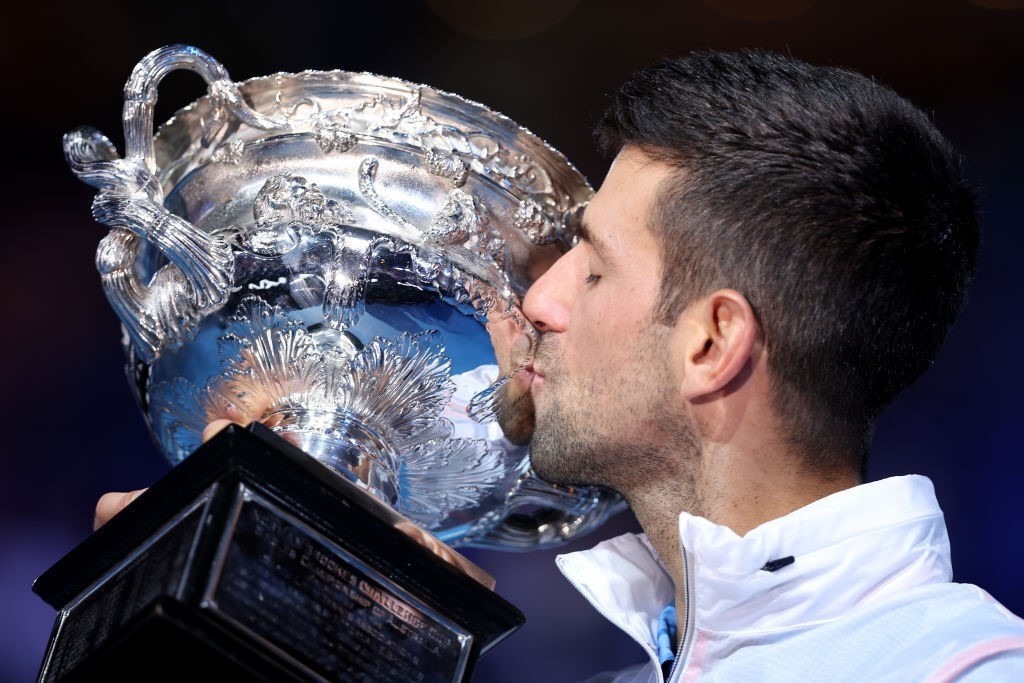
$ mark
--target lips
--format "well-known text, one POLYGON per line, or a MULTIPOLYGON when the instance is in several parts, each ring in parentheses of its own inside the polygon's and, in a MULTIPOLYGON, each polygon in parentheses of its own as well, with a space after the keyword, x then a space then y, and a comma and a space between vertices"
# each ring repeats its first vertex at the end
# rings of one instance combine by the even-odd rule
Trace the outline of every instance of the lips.
POLYGON ((521 372, 524 380, 529 385, 531 389, 540 381, 544 380, 544 374, 536 368, 536 366, 532 363, 528 363, 523 368, 521 372))

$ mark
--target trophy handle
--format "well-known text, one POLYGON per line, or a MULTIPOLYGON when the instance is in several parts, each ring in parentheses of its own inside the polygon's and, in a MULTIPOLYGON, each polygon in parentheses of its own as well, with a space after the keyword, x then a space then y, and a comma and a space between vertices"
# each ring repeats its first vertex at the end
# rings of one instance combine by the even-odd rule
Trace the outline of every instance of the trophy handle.
POLYGON ((171 72, 180 69, 190 70, 201 76, 212 89, 212 84, 230 80, 223 66, 204 52, 193 47, 182 45, 174 45, 158 49, 150 53, 136 65, 124 88, 124 100, 123 117, 126 148, 125 160, 141 162, 150 173, 157 174, 154 151, 153 126, 158 84, 171 72))
POLYGON ((500 521, 485 534, 467 542, 468 546, 489 549, 521 551, 528 551, 561 544, 595 529, 610 517, 626 507, 626 503, 618 493, 605 488, 594 486, 567 487, 551 484, 542 480, 530 468, 521 476, 514 489, 509 493, 504 514, 500 521))
POLYGON ((160 48, 147 55, 135 67, 125 86, 123 116, 126 144, 126 160, 141 162, 150 173, 157 173, 154 150, 153 124, 158 85, 166 75, 176 70, 190 70, 202 77, 208 85, 209 95, 216 105, 205 127, 204 143, 208 143, 223 123, 225 110, 249 126, 258 129, 291 129, 293 124, 286 119, 276 119, 256 112, 245 102, 237 85, 232 82, 225 68, 205 52, 195 47, 180 44, 160 48))
POLYGON ((64 136, 64 154, 76 176, 100 190, 93 203, 94 219, 112 228, 97 250, 97 264, 106 296, 121 320, 131 344, 142 359, 150 360, 156 356, 161 343, 184 340, 203 312, 221 304, 230 292, 234 266, 230 245, 220 236, 208 234, 165 208, 154 154, 153 121, 157 86, 169 72, 179 69, 193 70, 206 80, 215 99, 226 107, 217 107, 211 123, 218 131, 225 108, 249 124, 258 126, 268 124, 245 104, 224 68, 197 48, 178 45, 153 51, 136 66, 125 87, 124 126, 127 154, 120 160, 112 143, 99 132, 88 128, 78 129, 64 136), (146 284, 140 280, 136 264, 146 242, 155 246, 168 262, 146 284))

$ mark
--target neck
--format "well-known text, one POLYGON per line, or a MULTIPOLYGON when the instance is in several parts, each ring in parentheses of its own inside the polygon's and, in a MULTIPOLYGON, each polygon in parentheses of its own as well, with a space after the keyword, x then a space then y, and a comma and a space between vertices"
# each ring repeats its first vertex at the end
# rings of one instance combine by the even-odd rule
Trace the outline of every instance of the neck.
POLYGON ((679 535, 679 515, 685 512, 728 527, 740 536, 766 522, 783 516, 816 500, 860 483, 855 472, 825 476, 808 473, 794 457, 773 456, 770 452, 726 453, 712 446, 703 449, 694 466, 673 476, 649 479, 643 488, 634 487, 624 494, 638 521, 669 572, 676 587, 676 605, 684 605, 686 597, 682 591, 685 569, 679 535))

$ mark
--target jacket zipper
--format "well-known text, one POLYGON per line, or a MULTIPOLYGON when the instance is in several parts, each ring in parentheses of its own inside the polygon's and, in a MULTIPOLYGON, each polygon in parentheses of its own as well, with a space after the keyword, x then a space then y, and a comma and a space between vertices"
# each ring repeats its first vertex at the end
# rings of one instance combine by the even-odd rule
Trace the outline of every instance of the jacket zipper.
POLYGON ((682 549, 683 567, 684 592, 686 599, 682 628, 678 630, 679 643, 675 655, 675 659, 669 675, 669 683, 679 680, 682 671, 686 663, 683 659, 687 656, 693 628, 693 609, 692 578, 688 553, 684 546, 682 549))

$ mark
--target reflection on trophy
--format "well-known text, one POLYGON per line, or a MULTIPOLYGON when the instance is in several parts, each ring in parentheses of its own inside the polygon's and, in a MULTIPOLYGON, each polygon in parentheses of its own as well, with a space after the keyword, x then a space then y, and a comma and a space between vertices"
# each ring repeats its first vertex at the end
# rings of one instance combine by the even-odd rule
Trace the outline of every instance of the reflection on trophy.
POLYGON ((125 88, 125 156, 97 131, 82 128, 65 136, 65 156, 78 177, 99 189, 92 214, 111 229, 97 251, 97 264, 108 299, 122 321, 129 376, 158 446, 176 467, 137 501, 39 578, 34 589, 60 611, 39 679, 146 676, 138 667, 273 680, 467 680, 474 660, 522 624, 521 613, 487 589, 483 571, 472 577, 440 560, 402 531, 413 523, 447 544, 521 550, 557 544, 596 527, 622 506, 618 496, 600 489, 554 487, 534 477, 528 456, 533 404, 515 374, 532 352, 533 333, 517 307, 533 276, 568 247, 573 236, 564 223, 592 194, 584 179, 559 153, 506 118, 461 97, 394 79, 338 71, 280 74, 233 84, 221 65, 194 47, 174 46, 152 52, 136 67, 125 88), (158 82, 174 69, 192 69, 208 82, 209 92, 152 133, 158 82), (211 425, 233 424, 203 444, 211 425))

